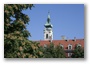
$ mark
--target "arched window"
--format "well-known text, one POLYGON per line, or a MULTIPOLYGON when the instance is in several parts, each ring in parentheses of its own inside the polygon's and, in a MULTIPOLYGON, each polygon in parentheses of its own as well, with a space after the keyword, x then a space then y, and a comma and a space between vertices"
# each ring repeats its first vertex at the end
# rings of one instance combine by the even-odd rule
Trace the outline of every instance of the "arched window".
POLYGON ((72 45, 70 43, 68 46, 69 51, 70 50, 72 49, 72 45))
POLYGON ((46 39, 48 39, 48 34, 46 34, 46 39))
POLYGON ((77 44, 77 47, 81 47, 81 44, 77 44))
POLYGON ((60 45, 63 49, 64 46, 61 44, 60 45))

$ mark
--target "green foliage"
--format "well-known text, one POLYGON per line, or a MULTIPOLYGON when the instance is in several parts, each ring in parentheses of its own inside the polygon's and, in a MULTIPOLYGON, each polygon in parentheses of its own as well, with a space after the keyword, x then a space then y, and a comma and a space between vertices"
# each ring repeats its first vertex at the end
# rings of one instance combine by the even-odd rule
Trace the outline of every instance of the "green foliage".
POLYGON ((57 46, 55 50, 55 58, 65 58, 66 56, 65 57, 65 52, 63 48, 61 46, 57 46))
POLYGON ((43 57, 43 54, 41 50, 40 51, 40 46, 38 44, 40 43, 34 42, 29 41, 29 42, 22 43, 24 44, 20 46, 19 49, 18 54, 17 52, 17 57, 22 58, 38 58, 43 57))
POLYGON ((53 42, 52 44, 51 42, 50 45, 44 48, 43 53, 44 53, 44 57, 47 58, 65 58, 65 53, 62 47, 58 46, 54 46, 53 42))
POLYGON ((72 55, 72 58, 84 58, 84 49, 81 47, 76 47, 72 55))
POLYGON ((31 36, 27 29, 26 28, 26 24, 28 24, 29 20, 30 20, 28 16, 26 14, 22 13, 22 10, 25 10, 29 8, 31 9, 33 6, 32 4, 5 4, 4 7, 4 57, 7 58, 28 58, 26 57, 31 58, 35 58, 44 56, 42 55, 44 54, 40 51, 39 47, 40 48, 39 44, 35 42, 30 41, 29 42, 28 37, 31 36))

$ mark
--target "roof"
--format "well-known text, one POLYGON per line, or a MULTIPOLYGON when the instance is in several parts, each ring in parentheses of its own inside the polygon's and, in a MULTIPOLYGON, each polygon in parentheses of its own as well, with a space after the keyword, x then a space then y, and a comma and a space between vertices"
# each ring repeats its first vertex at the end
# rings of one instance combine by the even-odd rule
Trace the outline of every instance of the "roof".
MULTIPOLYGON (((64 49, 68 49, 68 45, 71 44, 72 45, 72 49, 74 49, 76 45, 80 44, 83 48, 84 46, 84 39, 76 39, 76 41, 72 39, 70 40, 52 40, 52 43, 56 46, 62 44, 64 47, 64 49)), ((47 41, 43 40, 38 41, 40 42, 40 46, 44 46, 44 44, 49 45, 50 43, 50 41, 45 40, 47 41)))

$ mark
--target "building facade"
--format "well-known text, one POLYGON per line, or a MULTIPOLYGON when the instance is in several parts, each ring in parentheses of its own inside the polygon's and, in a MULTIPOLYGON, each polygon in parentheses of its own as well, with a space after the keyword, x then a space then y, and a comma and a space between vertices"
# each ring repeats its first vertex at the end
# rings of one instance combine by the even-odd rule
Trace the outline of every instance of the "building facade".
MULTIPOLYGON (((62 47, 65 51, 66 53, 65 52, 66 57, 71 57, 71 56, 73 52, 72 51, 76 48, 74 47, 79 46, 83 48, 84 48, 84 39, 71 39, 69 40, 52 40, 52 42, 56 48, 57 44, 58 45, 62 47)), ((40 46, 46 47, 50 45, 51 41, 50 43, 50 40, 40 40, 39 43, 40 41, 40 46)))

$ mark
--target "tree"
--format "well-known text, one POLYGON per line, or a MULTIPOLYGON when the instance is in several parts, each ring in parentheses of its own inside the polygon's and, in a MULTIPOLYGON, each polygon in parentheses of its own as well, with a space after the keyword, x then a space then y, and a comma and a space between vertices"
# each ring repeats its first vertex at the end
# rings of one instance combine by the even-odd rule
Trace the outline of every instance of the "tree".
POLYGON ((84 58, 84 50, 81 46, 77 47, 77 45, 74 51, 73 50, 72 58, 84 58))
POLYGON ((57 45, 55 49, 55 53, 54 57, 57 58, 65 58, 66 56, 65 57, 65 52, 63 48, 64 47, 62 47, 58 45, 58 47, 57 45))
POLYGON ((54 52, 55 51, 54 48, 54 44, 52 43, 51 42, 49 46, 48 44, 48 46, 43 48, 44 50, 43 49, 44 55, 44 57, 47 58, 53 58, 54 52))
POLYGON ((33 5, 31 4, 32 5, 18 4, 5 4, 4 7, 4 57, 15 57, 17 56, 13 56, 17 54, 17 51, 19 51, 19 46, 21 49, 20 45, 29 39, 26 38, 31 35, 30 34, 26 29, 26 26, 25 26, 29 21, 29 17, 21 12, 23 11, 21 10, 27 10, 25 9, 30 8, 30 10, 33 5))
POLYGON ((30 20, 28 16, 28 15, 25 14, 21 11, 28 9, 29 7, 30 11, 33 6, 33 4, 5 4, 4 7, 4 57, 7 58, 15 58, 19 57, 17 58, 21 57, 19 58, 24 58, 28 57, 33 58, 41 57, 43 53, 38 49, 40 48, 39 44, 28 40, 28 37, 31 36, 27 29, 26 28, 26 23, 27 25, 30 20))
POLYGON ((54 46, 53 42, 52 44, 51 42, 49 46, 48 44, 48 46, 44 48, 44 52, 42 53, 44 53, 44 57, 47 58, 65 58, 65 54, 64 49, 60 46, 54 46))

